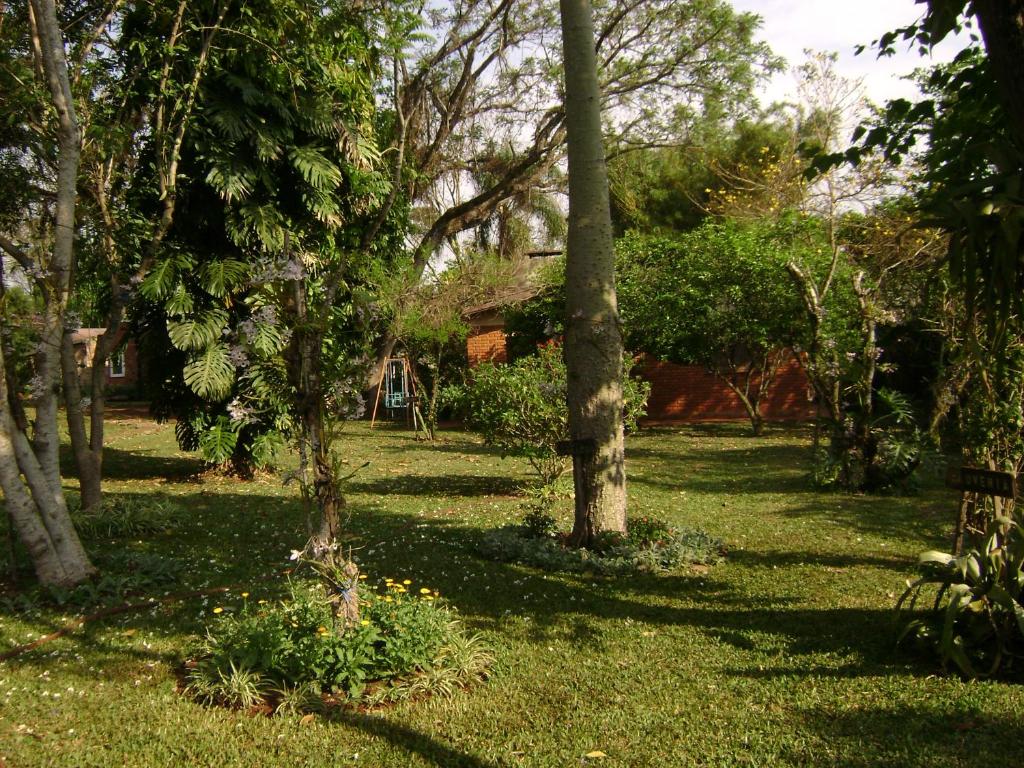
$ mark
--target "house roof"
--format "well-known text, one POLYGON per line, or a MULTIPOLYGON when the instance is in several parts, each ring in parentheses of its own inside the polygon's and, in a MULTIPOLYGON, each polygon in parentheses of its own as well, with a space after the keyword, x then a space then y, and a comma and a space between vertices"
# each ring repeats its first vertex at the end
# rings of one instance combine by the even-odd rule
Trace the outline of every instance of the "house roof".
POLYGON ((462 313, 463 319, 470 319, 474 317, 509 305, 525 302, 537 296, 540 291, 536 285, 530 284, 511 288, 505 291, 500 295, 480 304, 465 309, 462 313))
POLYGON ((97 338, 105 333, 106 328, 80 328, 73 333, 72 337, 73 343, 83 343, 89 340, 97 338))

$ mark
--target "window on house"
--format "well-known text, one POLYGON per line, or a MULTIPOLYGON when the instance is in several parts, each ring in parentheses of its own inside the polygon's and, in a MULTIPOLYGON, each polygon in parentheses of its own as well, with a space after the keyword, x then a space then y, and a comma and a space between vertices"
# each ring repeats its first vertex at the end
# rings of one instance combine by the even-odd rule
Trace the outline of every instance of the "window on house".
POLYGON ((110 377, 125 377, 125 361, 124 350, 120 349, 113 353, 110 358, 110 377))

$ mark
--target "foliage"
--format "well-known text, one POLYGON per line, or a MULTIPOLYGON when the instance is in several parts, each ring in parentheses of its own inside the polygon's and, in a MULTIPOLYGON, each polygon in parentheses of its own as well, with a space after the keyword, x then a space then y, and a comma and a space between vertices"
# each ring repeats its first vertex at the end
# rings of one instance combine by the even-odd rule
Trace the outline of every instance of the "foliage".
MULTIPOLYGON (((557 442, 568 439, 568 426, 565 402, 566 382, 565 367, 559 347, 548 345, 538 350, 537 354, 509 364, 484 363, 473 370, 471 380, 462 387, 450 388, 447 396, 464 415, 468 427, 482 435, 486 444, 497 446, 504 456, 520 456, 526 458, 545 484, 553 483, 564 471, 566 462, 557 452, 557 442)), ((624 394, 624 421, 627 430, 636 429, 638 420, 643 416, 650 384, 630 378, 627 372, 632 363, 627 361, 627 371, 623 378, 624 394)))
POLYGON ((459 371, 458 361, 464 363, 466 336, 470 330, 463 313, 476 305, 499 300, 525 279, 523 273, 524 259, 513 261, 476 254, 471 259, 450 265, 432 279, 424 280, 413 271, 405 270, 384 280, 378 290, 378 300, 392 318, 392 332, 405 349, 413 368, 419 403, 424 406, 423 418, 429 436, 433 441, 439 417, 442 389, 459 371))
MULTIPOLYGON (((421 587, 414 596, 408 585, 387 580, 382 593, 364 590, 359 597, 364 603, 358 625, 340 627, 321 587, 292 584, 288 599, 276 604, 244 598, 240 608, 215 606, 214 613, 219 614, 188 674, 187 693, 203 701, 237 707, 276 702, 278 710, 307 709, 319 704, 321 694, 334 694, 351 701, 360 701, 370 682, 395 692, 430 674, 436 666, 445 670, 434 678, 443 682, 442 690, 481 678, 486 650, 474 653, 479 641, 469 640, 448 609, 437 603, 437 593, 421 587), (467 643, 475 648, 468 659, 464 649, 467 643)), ((388 694, 377 694, 377 700, 387 700, 388 694)), ((424 692, 437 692, 429 685, 424 692)))
POLYGON ((1024 659, 1024 517, 1018 507, 1008 516, 996 517, 989 523, 981 546, 959 556, 930 550, 921 554, 918 562, 922 576, 907 587, 896 606, 912 609, 926 586, 939 588, 932 609, 925 617, 912 619, 902 631, 901 640, 911 639, 938 654, 944 669, 952 665, 963 675, 970 678, 1004 676, 1020 677, 1024 659))
POLYGON ((98 577, 71 588, 51 586, 28 589, 0 598, 0 609, 11 614, 23 614, 39 610, 48 605, 64 610, 89 611, 99 607, 120 605, 148 591, 164 590, 178 583, 187 566, 179 559, 162 554, 134 551, 114 551, 101 555, 96 559, 103 572, 98 577))
POLYGON ((873 394, 878 407, 872 411, 872 419, 866 423, 856 423, 854 415, 848 418, 844 431, 833 430, 828 447, 818 447, 814 460, 813 479, 818 486, 853 488, 869 492, 911 491, 915 488, 913 474, 921 462, 925 436, 917 426, 910 400, 901 393, 883 387, 873 394))
MULTIPOLYGON (((858 164, 873 153, 880 153, 888 162, 899 163, 911 156, 921 167, 918 203, 929 224, 940 227, 950 234, 949 253, 951 273, 963 289, 970 314, 977 306, 993 326, 1006 320, 1012 312, 1020 312, 1023 274, 1017 267, 1020 258, 1022 214, 1020 188, 1024 157, 1001 92, 991 84, 999 78, 992 60, 975 44, 962 50, 951 63, 938 65, 921 74, 920 82, 927 97, 913 103, 901 98, 888 103, 875 120, 862 124, 854 135, 854 144, 844 152, 817 157, 815 167, 824 168, 843 160, 858 164), (978 132, 977 125, 987 125, 987 131, 978 132)), ((881 38, 880 51, 891 50, 896 36, 930 38, 934 32, 913 26, 881 38)), ((952 26, 935 33, 940 40, 952 26)))
POLYGON ((796 255, 791 239, 780 236, 779 225, 765 224, 747 225, 730 221, 706 224, 688 233, 668 237, 631 234, 618 241, 618 289, 628 348, 643 351, 678 364, 702 364, 727 384, 743 402, 756 434, 761 428, 760 404, 789 348, 806 345, 807 331, 800 298, 786 270, 786 263, 796 255))
POLYGON ((166 532, 179 526, 186 516, 179 504, 166 500, 150 500, 139 497, 114 497, 104 500, 99 509, 94 509, 87 512, 73 512, 73 518, 77 529, 84 538, 100 539, 135 538, 147 535, 166 532))
POLYGON ((481 553, 497 560, 514 562, 551 571, 600 574, 606 576, 626 575, 644 572, 651 573, 675 570, 686 565, 718 563, 722 556, 724 543, 702 531, 677 529, 665 523, 640 523, 640 532, 625 537, 614 532, 603 532, 592 549, 566 547, 563 535, 552 535, 545 532, 545 528, 534 525, 509 525, 490 530, 484 536, 479 546, 481 553))
POLYGON ((712 114, 697 122, 686 145, 637 151, 615 157, 608 163, 613 222, 619 235, 635 230, 644 234, 683 232, 696 228, 713 212, 721 213, 726 206, 726 197, 735 194, 734 183, 752 167, 762 167, 792 155, 789 149, 795 131, 789 115, 774 111, 752 117, 741 117, 723 124, 723 116, 712 114))
POLYGON ((545 263, 534 272, 535 295, 525 301, 511 303, 503 308, 503 316, 505 320, 506 348, 509 361, 514 362, 523 357, 534 355, 538 347, 561 337, 564 333, 565 297, 565 262, 563 258, 556 258, 545 263))
POLYGON ((0 330, 0 342, 4 347, 5 363, 8 367, 11 380, 18 383, 22 389, 17 395, 30 394, 34 368, 32 357, 35 346, 38 342, 37 300, 31 293, 15 285, 10 285, 10 277, 0 269, 0 322, 3 326, 0 330))

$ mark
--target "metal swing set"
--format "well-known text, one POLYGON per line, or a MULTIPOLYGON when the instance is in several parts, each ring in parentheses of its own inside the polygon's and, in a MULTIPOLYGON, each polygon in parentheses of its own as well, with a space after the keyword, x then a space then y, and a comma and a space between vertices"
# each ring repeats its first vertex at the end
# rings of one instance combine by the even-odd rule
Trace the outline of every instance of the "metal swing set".
POLYGON ((371 420, 371 429, 375 424, 382 398, 384 409, 391 420, 398 420, 404 411, 406 424, 414 429, 417 433, 422 429, 424 433, 429 434, 425 422, 419 408, 416 390, 416 378, 406 355, 389 358, 385 361, 383 374, 378 385, 371 420))

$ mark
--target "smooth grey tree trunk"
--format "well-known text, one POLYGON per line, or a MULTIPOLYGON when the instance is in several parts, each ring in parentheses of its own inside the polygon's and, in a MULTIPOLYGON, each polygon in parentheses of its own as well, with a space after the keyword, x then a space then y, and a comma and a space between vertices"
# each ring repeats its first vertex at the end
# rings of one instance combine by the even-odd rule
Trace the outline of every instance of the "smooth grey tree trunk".
POLYGON ((67 586, 82 582, 95 572, 73 526, 62 490, 59 461, 58 400, 65 315, 68 301, 75 229, 76 186, 81 150, 81 135, 72 100, 63 43, 53 0, 30 0, 40 62, 57 120, 57 171, 53 250, 45 266, 43 322, 35 358, 38 381, 34 430, 31 443, 13 415, 3 355, 0 349, 0 483, 15 530, 31 556, 37 576, 42 583, 67 586))
POLYGON ((595 536, 604 531, 626 532, 626 485, 622 415, 622 344, 614 281, 614 254, 605 155, 603 143, 592 8, 589 0, 560 0, 563 42, 569 186, 569 213, 566 266, 566 329, 564 349, 568 380, 567 395, 570 436, 573 442, 573 464, 576 495, 574 527, 569 541, 577 546, 591 546, 595 536))

